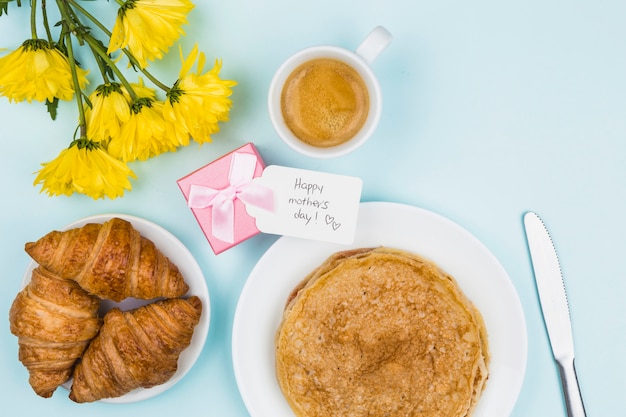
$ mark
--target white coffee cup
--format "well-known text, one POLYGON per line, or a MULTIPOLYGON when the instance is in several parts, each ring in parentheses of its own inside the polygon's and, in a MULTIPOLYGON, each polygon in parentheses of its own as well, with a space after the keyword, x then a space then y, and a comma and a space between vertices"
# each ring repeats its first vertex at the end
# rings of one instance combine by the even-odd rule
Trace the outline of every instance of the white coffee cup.
MULTIPOLYGON (((341 156, 350 153, 359 147, 369 139, 376 128, 380 119, 382 108, 382 95, 378 81, 372 70, 370 65, 389 44, 393 36, 381 25, 372 30, 355 51, 335 46, 327 45, 313 46, 300 51, 288 58, 277 70, 270 84, 268 99, 269 114, 274 128, 282 140, 295 151, 308 156, 318 158, 329 158, 341 156), (283 91, 285 84, 296 70, 300 71, 301 65, 313 62, 320 59, 338 61, 351 67, 360 77, 367 91, 369 107, 366 111, 362 125, 354 135, 344 137, 342 143, 334 145, 311 144, 314 139, 307 142, 297 136, 289 126, 282 109, 283 91)), ((318 108, 316 104, 308 108, 318 108)), ((326 114, 328 109, 323 109, 326 114)))

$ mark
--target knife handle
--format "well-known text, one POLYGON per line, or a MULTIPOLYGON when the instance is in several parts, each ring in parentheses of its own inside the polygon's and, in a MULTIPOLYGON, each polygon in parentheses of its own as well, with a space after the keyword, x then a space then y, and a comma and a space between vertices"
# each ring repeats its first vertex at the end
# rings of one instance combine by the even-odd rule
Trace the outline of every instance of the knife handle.
POLYGON ((559 361, 558 364, 561 382, 565 399, 568 417, 586 417, 586 414, 575 368, 574 357, 570 360, 564 361, 559 361))

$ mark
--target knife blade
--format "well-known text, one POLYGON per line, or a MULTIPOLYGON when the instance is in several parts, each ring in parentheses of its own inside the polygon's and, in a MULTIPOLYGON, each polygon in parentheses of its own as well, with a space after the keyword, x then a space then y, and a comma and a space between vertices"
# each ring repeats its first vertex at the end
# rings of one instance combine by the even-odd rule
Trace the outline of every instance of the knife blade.
POLYGON ((539 216, 533 212, 527 212, 524 216, 524 222, 527 238, 540 304, 554 359, 557 363, 567 411, 568 417, 584 417, 586 414, 575 368, 574 347, 569 307, 560 265, 554 245, 546 226, 539 216))

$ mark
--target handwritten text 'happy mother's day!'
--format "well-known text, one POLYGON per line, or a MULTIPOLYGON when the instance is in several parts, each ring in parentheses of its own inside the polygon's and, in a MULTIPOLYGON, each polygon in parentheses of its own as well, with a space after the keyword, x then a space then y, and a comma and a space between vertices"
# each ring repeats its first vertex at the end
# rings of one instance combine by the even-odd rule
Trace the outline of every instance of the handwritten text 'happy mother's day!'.
POLYGON ((334 230, 338 230, 342 224, 332 215, 332 205, 330 201, 324 198, 324 191, 325 185, 312 182, 308 182, 301 177, 296 177, 293 187, 293 190, 296 195, 288 196, 288 204, 295 207, 293 214, 294 218, 301 221, 307 226, 317 224, 321 221, 326 225, 334 230))

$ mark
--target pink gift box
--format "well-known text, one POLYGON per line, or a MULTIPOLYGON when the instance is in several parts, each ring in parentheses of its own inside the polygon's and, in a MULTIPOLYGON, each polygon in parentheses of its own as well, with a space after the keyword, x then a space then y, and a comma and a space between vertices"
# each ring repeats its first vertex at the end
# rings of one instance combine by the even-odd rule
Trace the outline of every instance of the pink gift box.
POLYGON ((266 166, 253 143, 248 143, 178 180, 177 183, 215 254, 220 253, 259 233, 255 219, 247 213, 244 201, 245 188, 250 184, 250 180, 261 175, 266 166))

